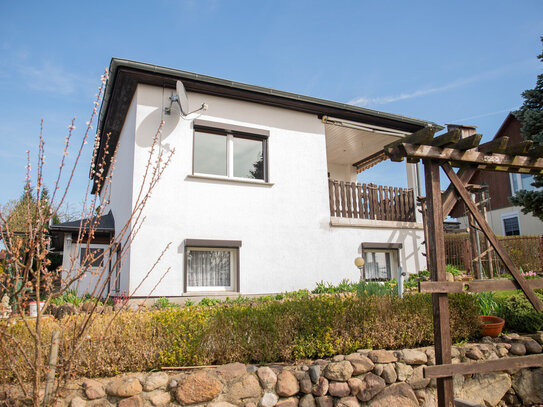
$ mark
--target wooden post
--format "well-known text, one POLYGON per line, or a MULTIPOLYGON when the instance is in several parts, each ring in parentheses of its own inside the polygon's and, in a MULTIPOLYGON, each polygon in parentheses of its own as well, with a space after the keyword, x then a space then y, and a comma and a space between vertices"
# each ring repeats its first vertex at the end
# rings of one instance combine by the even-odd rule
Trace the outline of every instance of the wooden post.
MULTIPOLYGON (((430 265, 431 281, 446 281, 445 252, 443 220, 443 211, 440 186, 439 164, 430 160, 424 160, 426 196, 426 206, 428 230, 428 257, 430 265)), ((434 341, 436 361, 436 365, 451 363, 451 346, 449 304, 447 294, 435 293, 432 296, 433 307, 434 341)), ((453 381, 451 377, 437 378, 438 407, 454 407, 453 381)))
POLYGON ((340 196, 339 189, 339 184, 337 180, 335 180, 334 182, 334 186, 335 206, 335 212, 337 217, 341 216, 340 209, 340 205, 339 194, 340 196))
POLYGON ((370 204, 372 208, 372 215, 371 219, 375 219, 378 220, 379 218, 378 202, 377 193, 378 195, 377 187, 375 184, 371 183, 369 186, 371 199, 370 204))
POLYGON ((358 218, 364 218, 363 204, 363 200, 362 187, 360 184, 356 183, 357 193, 358 216, 358 218))
POLYGON ((57 361, 58 357, 58 352, 60 337, 60 331, 56 330, 52 334, 51 345, 49 359, 48 370, 46 378, 44 396, 43 402, 43 406, 47 406, 50 400, 53 388, 56 370, 57 361))
POLYGON ((329 198, 330 212, 331 216, 335 216, 334 201, 334 185, 333 181, 329 179, 329 198))
POLYGON ((345 188, 345 183, 344 181, 340 181, 340 190, 341 210, 341 215, 342 217, 346 217, 347 215, 346 205, 345 188))
POLYGON ((346 182, 345 185, 345 189, 346 191, 344 204, 346 205, 347 209, 347 217, 351 218, 352 216, 352 201, 352 187, 350 182, 346 182))
MULTIPOLYGON (((487 255, 489 280, 494 278, 493 265, 492 249, 490 244, 487 239, 485 239, 487 255)), ((483 216, 486 222, 488 222, 487 213, 487 205, 489 198, 484 190, 481 194, 481 208, 483 216)))
POLYGON ((477 231, 475 222, 472 215, 468 211, 467 215, 468 215, 469 232, 471 251, 470 249, 471 255, 471 262, 472 270, 474 270, 475 279, 481 279, 481 271, 477 257, 478 257, 478 252, 477 248, 476 235, 477 231))

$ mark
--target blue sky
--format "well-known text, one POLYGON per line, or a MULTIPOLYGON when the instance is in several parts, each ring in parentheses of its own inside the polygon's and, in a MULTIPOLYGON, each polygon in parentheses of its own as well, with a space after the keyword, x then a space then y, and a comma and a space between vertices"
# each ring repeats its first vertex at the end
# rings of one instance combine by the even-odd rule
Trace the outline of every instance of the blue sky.
MULTIPOLYGON (((40 122, 44 118, 47 161, 46 183, 52 186, 70 119, 77 116, 74 142, 80 141, 101 76, 111 57, 131 59, 342 102, 437 122, 476 125, 486 139, 492 137, 510 110, 518 108, 522 104, 521 91, 532 87, 543 67, 535 57, 542 51, 539 38, 543 33, 543 2, 539 0, 509 1, 328 1, 187 1, 158 0, 150 1, 37 2, 3 2, 0 6, 0 157, 1 203, 19 197, 24 184, 27 149, 36 154, 40 122)), ((84 196, 90 153, 90 144, 68 199, 73 209, 77 208, 84 196)), ((374 183, 402 185, 394 174, 399 165, 376 166, 368 175, 374 183)))

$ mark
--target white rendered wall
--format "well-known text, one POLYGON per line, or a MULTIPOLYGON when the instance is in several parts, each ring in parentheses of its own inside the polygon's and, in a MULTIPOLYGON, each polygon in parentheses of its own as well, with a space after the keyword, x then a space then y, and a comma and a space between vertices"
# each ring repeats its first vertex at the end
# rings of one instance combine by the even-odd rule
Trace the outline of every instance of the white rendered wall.
MULTIPOLYGON (((110 167, 109 172, 111 179, 108 189, 103 191, 100 198, 107 203, 104 212, 106 215, 110 209, 113 214, 115 222, 115 231, 118 239, 120 238, 119 234, 123 233, 123 243, 132 229, 130 224, 131 220, 133 202, 132 197, 134 193, 133 189, 138 188, 140 184, 139 180, 134 178, 134 164, 136 111, 137 89, 128 111, 124 124, 120 134, 118 148, 114 166, 110 167)), ((120 273, 120 291, 130 292, 135 288, 129 285, 130 281, 129 277, 130 263, 130 247, 122 248, 125 253, 122 262, 122 267, 120 273)), ((113 280, 111 283, 111 290, 114 286, 113 280)), ((113 262, 117 258, 113 254, 113 262)))
POLYGON ((330 174, 330 179, 339 181, 352 182, 357 182, 357 175, 356 168, 352 165, 332 164, 328 164, 328 171, 330 174))
MULTIPOLYGON (((269 185, 192 178, 193 129, 191 120, 180 119, 176 107, 170 116, 163 115, 163 107, 168 105, 169 90, 140 84, 136 92, 137 113, 126 118, 135 122, 134 184, 141 179, 153 136, 161 120, 165 120, 162 136, 162 148, 168 151, 175 149, 174 158, 145 209, 146 221, 130 252, 130 288, 142 284, 136 295, 145 296, 156 286, 153 296, 183 296, 184 239, 241 240, 240 259, 240 293, 257 294, 279 292, 305 288, 312 289, 318 281, 336 283, 345 278, 357 281, 359 274, 352 261, 359 255, 361 242, 388 242, 401 243, 405 246, 400 252, 400 264, 410 273, 425 267, 424 259, 415 248, 423 241, 422 230, 342 227, 330 226, 324 125, 316 116, 284 109, 200 94, 188 93, 191 111, 206 102, 210 108, 199 119, 217 123, 217 128, 232 125, 269 132, 268 147, 269 185), (156 269, 148 275, 149 270, 169 241, 171 246, 156 269)), ((134 187, 132 198, 137 194, 134 187)))

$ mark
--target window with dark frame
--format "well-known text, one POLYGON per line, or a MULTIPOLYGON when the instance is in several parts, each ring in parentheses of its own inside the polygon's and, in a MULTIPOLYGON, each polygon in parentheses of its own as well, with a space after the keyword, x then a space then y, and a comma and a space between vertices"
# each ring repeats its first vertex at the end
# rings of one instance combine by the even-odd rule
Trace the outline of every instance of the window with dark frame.
POLYGON ((520 235, 520 228, 518 216, 513 216, 505 217, 502 219, 504 231, 505 236, 509 236, 520 235))
POLYGON ((241 246, 241 241, 225 241, 203 240, 187 239, 185 242, 185 292, 230 292, 239 290, 239 249, 241 246))
POLYGON ((267 181, 267 137, 255 134, 198 126, 194 126, 193 174, 215 175, 230 178, 250 179, 267 181))
POLYGON ((104 258, 104 248, 89 248, 85 247, 80 249, 80 263, 81 267, 86 267, 97 268, 102 267, 104 258))

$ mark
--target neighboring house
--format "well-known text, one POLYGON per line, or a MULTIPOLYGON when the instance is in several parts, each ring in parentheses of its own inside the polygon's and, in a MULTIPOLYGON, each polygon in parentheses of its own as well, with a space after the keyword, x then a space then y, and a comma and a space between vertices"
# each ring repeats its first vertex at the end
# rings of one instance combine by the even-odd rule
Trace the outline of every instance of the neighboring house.
MULTIPOLYGON (((358 172, 383 160, 383 146, 433 123, 324 100, 132 61, 113 59, 98 124, 101 134, 111 134, 110 149, 118 145, 107 216, 100 237, 114 236, 129 220, 152 140, 161 120, 165 121, 161 138, 161 149, 175 149, 175 154, 145 209, 146 221, 129 250, 121 270, 112 270, 111 291, 134 293, 168 241, 173 243, 160 265, 135 292, 135 296, 146 296, 158 284, 152 296, 180 297, 209 295, 266 294, 313 287, 320 281, 336 283, 346 278, 356 282, 360 277, 353 260, 360 255, 366 258, 366 274, 375 279, 398 278, 398 270, 414 273, 426 268, 426 260, 422 254, 423 230, 420 217, 415 208, 413 190, 418 192, 416 164, 398 164, 398 177, 407 174, 409 190, 355 185, 358 172), (206 103, 209 107, 203 114, 180 117, 179 108, 174 104, 170 115, 164 114, 179 79, 186 88, 191 111, 206 103)), ((64 251, 65 267, 77 256, 73 224, 56 225, 56 234, 63 240, 56 248, 64 251)), ((104 157, 103 141, 97 152, 97 161, 104 157)), ((93 241, 92 247, 104 250, 104 242, 93 241)), ((116 253, 105 253, 106 261, 115 261, 116 253)))
MULTIPOLYGON (((481 171, 469 182, 472 184, 487 185, 489 201, 487 213, 487 221, 495 234, 507 236, 518 235, 543 235, 543 222, 534 216, 523 214, 520 207, 512 205, 508 199, 521 189, 528 190, 535 189, 532 185, 533 176, 529 174, 518 174, 499 172, 481 171)), ((509 137, 509 144, 516 144, 524 140, 521 134, 521 122, 510 112, 494 137, 494 139, 504 136, 509 137)), ((468 223, 464 204, 459 202, 452 210, 450 216, 457 219, 460 223, 462 230, 466 228, 468 223)))

